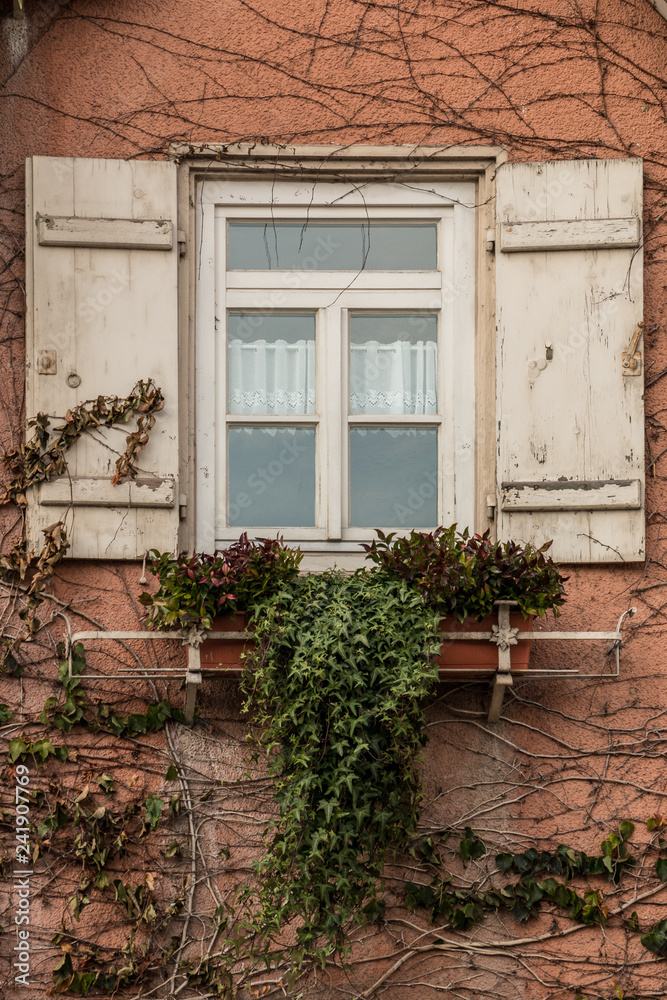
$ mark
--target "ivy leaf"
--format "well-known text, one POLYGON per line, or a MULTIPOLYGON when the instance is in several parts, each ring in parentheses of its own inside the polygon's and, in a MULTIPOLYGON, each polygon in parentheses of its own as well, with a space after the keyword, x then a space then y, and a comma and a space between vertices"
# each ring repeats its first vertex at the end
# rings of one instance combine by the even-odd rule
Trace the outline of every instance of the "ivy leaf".
POLYGON ((71 956, 69 952, 65 952, 62 958, 53 969, 53 979, 56 986, 69 982, 73 974, 73 966, 71 956))
POLYGON ((10 740, 9 745, 9 757, 11 762, 13 763, 21 756, 26 753, 28 748, 27 745, 21 737, 10 740))
POLYGON ((460 842, 460 853, 463 861, 476 860, 482 857, 486 854, 486 846, 483 841, 477 838, 470 827, 465 827, 465 836, 460 842))
POLYGON ((667 954, 667 918, 656 924, 647 934, 643 935, 640 939, 642 945, 654 954, 663 955, 667 954))
POLYGON ((667 858, 658 858, 656 862, 656 874, 660 882, 663 883, 667 880, 667 858))
POLYGON ((94 984, 98 976, 96 972, 78 972, 73 975, 67 990, 81 996, 87 996, 90 990, 94 984))
POLYGON ((178 770, 172 762, 168 768, 165 777, 165 781, 175 781, 178 777, 178 770))
POLYGON ((107 794, 111 794, 115 792, 115 789, 113 785, 113 777, 105 773, 101 775, 97 782, 98 786, 107 794))
POLYGON ((25 670, 25 664, 18 661, 10 651, 6 651, 2 665, 5 672, 17 678, 21 677, 25 670))
POLYGON ((145 803, 144 833, 155 830, 159 822, 161 813, 165 803, 161 798, 149 793, 145 803))
POLYGON ((634 831, 635 827, 634 823, 630 821, 623 821, 620 825, 620 832, 621 840, 625 842, 628 840, 634 831))

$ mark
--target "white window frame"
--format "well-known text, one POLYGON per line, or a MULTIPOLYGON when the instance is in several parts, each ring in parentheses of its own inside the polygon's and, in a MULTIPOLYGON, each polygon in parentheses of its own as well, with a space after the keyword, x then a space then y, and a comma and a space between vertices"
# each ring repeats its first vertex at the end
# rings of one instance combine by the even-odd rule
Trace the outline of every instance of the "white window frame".
MULTIPOLYGON (((320 306, 327 295, 350 286, 329 309, 339 309, 338 339, 329 337, 326 368, 318 354, 318 412, 320 416, 320 448, 327 448, 328 461, 321 465, 321 511, 326 513, 315 530, 248 526, 249 536, 282 534, 284 538, 323 558, 311 560, 313 569, 331 564, 356 566, 360 540, 373 538, 374 530, 345 528, 344 478, 336 489, 335 462, 344 470, 343 450, 349 435, 343 419, 347 377, 345 353, 341 350, 344 309, 401 311, 418 308, 436 312, 441 307, 439 413, 449 432, 449 453, 440 433, 439 521, 482 530, 492 524, 493 510, 486 503, 494 488, 494 461, 493 258, 488 244, 493 172, 506 155, 497 147, 442 150, 399 147, 359 147, 351 157, 350 150, 318 147, 291 149, 232 147, 191 149, 173 149, 184 158, 181 167, 179 218, 188 220, 180 235, 183 255, 181 281, 191 295, 181 314, 183 331, 181 385, 185 402, 181 547, 208 551, 236 540, 245 526, 224 526, 216 516, 216 494, 223 496, 224 469, 216 452, 216 441, 225 440, 225 422, 218 403, 226 392, 225 351, 215 350, 215 317, 225 316, 219 309, 258 308, 268 293, 286 290, 282 271, 231 272, 222 292, 224 240, 216 239, 216 218, 282 217, 343 218, 443 218, 438 264, 449 261, 450 268, 439 271, 437 284, 426 272, 333 272, 301 275, 297 298, 285 296, 280 309, 306 308, 306 300, 320 306), (325 392, 329 403, 329 425, 335 424, 337 404, 339 433, 326 441, 320 406, 325 392), (387 303, 399 277, 404 293, 401 303, 387 303), (216 367, 223 391, 216 393, 212 375, 216 367), (335 554, 355 552, 354 557, 335 560, 335 554), (338 184, 340 200, 332 198, 332 184, 338 184)), ((438 423, 433 418, 404 416, 396 421, 403 424, 438 423)), ((387 424, 393 420, 363 416, 356 422, 387 424)))

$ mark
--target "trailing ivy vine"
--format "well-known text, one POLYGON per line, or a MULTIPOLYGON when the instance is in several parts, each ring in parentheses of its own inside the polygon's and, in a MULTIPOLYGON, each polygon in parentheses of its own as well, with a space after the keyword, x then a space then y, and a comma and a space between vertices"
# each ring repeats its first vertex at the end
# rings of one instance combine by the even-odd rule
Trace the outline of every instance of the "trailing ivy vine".
MULTIPOLYGON (((66 454, 82 435, 103 426, 116 426, 136 417, 137 429, 126 436, 125 450, 117 458, 112 482, 115 486, 128 477, 135 479, 139 471, 135 461, 147 441, 156 419, 155 414, 165 406, 161 389, 150 379, 138 381, 127 397, 99 396, 69 409, 60 424, 51 431, 52 418, 42 412, 27 422, 33 433, 27 442, 3 454, 3 462, 11 478, 0 494, 0 505, 14 503, 24 512, 27 505, 27 493, 32 488, 67 472, 66 454)), ((55 568, 70 547, 64 520, 60 520, 42 529, 44 542, 40 552, 28 551, 24 532, 7 554, 0 556, 0 582, 10 586, 25 581, 24 606, 18 615, 25 623, 23 634, 17 637, 5 636, 3 647, 0 651, 0 667, 11 663, 22 642, 33 640, 42 625, 37 613, 45 588, 53 576, 55 568)))
MULTIPOLYGON (((83 786, 48 773, 40 780, 37 774, 54 761, 64 765, 77 761, 77 750, 51 740, 53 729, 69 735, 76 727, 93 733, 105 730, 131 742, 141 734, 159 732, 170 720, 183 721, 182 713, 167 701, 147 705, 145 711, 121 716, 113 706, 87 698, 80 676, 87 667, 82 644, 76 644, 71 651, 71 669, 65 646, 61 642, 57 651, 62 658, 58 671, 59 694, 49 697, 37 719, 45 729, 36 739, 23 731, 9 740, 2 778, 10 783, 25 783, 24 795, 30 803, 31 821, 15 832, 13 815, 0 809, 0 825, 10 825, 22 852, 33 864, 54 854, 77 867, 60 930, 51 942, 62 946, 62 957, 53 970, 54 992, 86 996, 91 992, 110 994, 141 981, 147 971, 151 936, 159 934, 181 911, 185 902, 185 887, 168 903, 154 894, 154 874, 144 872, 138 885, 119 868, 131 850, 145 852, 145 845, 165 820, 178 818, 181 811, 181 796, 142 792, 115 804, 116 786, 114 776, 105 772, 94 777, 90 772, 83 786), (83 947, 81 968, 75 968, 77 937, 65 924, 80 921, 88 905, 102 902, 116 911, 131 930, 123 946, 104 949, 83 947), (104 960, 102 949, 115 955, 111 962, 104 960), (148 937, 148 943, 139 941, 139 932, 148 937), (31 779, 18 776, 31 773, 31 779)), ((164 775, 165 782, 174 781, 177 771, 171 764, 164 775)), ((7 722, 12 713, 0 705, 0 721, 7 722)), ((174 856, 173 846, 163 851, 165 857, 174 856)))
MULTIPOLYGON (((600 856, 591 856, 562 844, 553 852, 539 851, 534 848, 515 854, 505 852, 497 855, 495 859, 499 874, 514 873, 520 876, 518 881, 485 891, 456 889, 452 875, 441 876, 443 856, 430 837, 418 844, 418 854, 434 874, 432 882, 424 884, 409 882, 406 887, 405 900, 409 909, 424 908, 428 910, 433 921, 445 921, 453 930, 466 931, 492 913, 504 909, 520 924, 538 915, 543 901, 551 901, 564 910, 570 919, 589 925, 606 925, 608 914, 602 890, 587 888, 581 895, 568 883, 577 876, 602 876, 618 885, 626 869, 636 864, 636 859, 628 853, 627 843, 634 830, 633 822, 623 821, 617 834, 612 832, 602 843, 600 856), (540 881, 536 876, 541 874, 549 876, 540 881)), ((468 827, 460 843, 460 855, 463 861, 478 860, 486 855, 486 845, 468 827)))
POLYGON ((1 498, 2 502, 12 501, 23 507, 27 505, 26 491, 41 482, 46 482, 65 473, 67 466, 65 455, 82 435, 101 426, 112 426, 129 421, 135 415, 137 419, 137 429, 126 437, 126 450, 117 458, 112 482, 115 486, 127 477, 135 478, 138 473, 136 458, 148 441, 149 433, 155 422, 155 414, 164 407, 164 398, 161 389, 150 379, 145 382, 140 379, 127 397, 99 396, 93 400, 88 400, 68 410, 61 424, 53 429, 55 436, 51 437, 50 426, 53 418, 41 412, 27 422, 33 432, 32 437, 18 448, 5 453, 3 460, 11 478, 1 498))
POLYGON ((249 926, 261 939, 267 963, 286 953, 298 969, 308 956, 323 963, 333 951, 348 952, 347 924, 378 918, 382 911, 377 882, 389 857, 405 846, 416 831, 421 797, 419 765, 425 740, 423 702, 438 678, 431 654, 437 647, 437 616, 405 582, 361 570, 350 577, 336 572, 298 578, 255 611, 256 654, 249 660, 243 683, 255 724, 263 727, 255 742, 267 755, 280 814, 271 822, 267 854, 255 864, 259 887, 242 894, 257 905, 249 926))

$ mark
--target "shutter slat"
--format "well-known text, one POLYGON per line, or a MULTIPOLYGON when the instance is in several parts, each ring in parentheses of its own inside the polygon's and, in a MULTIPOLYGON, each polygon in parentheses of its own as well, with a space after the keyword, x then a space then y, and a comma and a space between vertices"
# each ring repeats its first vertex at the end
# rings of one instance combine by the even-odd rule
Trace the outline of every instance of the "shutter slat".
POLYGON ((44 246, 98 247, 130 249, 171 249, 173 245, 173 227, 171 221, 165 220, 101 219, 67 218, 47 216, 37 220, 39 245, 44 246))

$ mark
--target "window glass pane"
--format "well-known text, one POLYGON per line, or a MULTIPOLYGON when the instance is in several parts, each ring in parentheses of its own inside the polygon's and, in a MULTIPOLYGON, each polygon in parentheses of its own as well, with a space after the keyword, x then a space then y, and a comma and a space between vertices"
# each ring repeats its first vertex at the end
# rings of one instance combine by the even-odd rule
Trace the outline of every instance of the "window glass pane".
POLYGON ((230 526, 302 527, 315 526, 315 429, 271 426, 255 427, 244 426, 229 428, 228 471, 228 513, 230 526))
POLYGON ((438 479, 437 444, 437 428, 386 427, 382 428, 350 428, 350 479, 351 527, 377 527, 432 528, 438 525, 437 485, 438 479))
POLYGON ((437 412, 437 314, 350 314, 350 413, 355 414, 433 414, 437 412))
POLYGON ((322 221, 290 222, 268 220, 255 222, 230 222, 228 229, 228 270, 302 270, 306 271, 367 270, 385 270, 432 271, 437 269, 437 223, 368 222, 364 221, 339 223, 322 221))
POLYGON ((228 318, 228 412, 262 414, 302 414, 315 412, 316 386, 315 313, 288 313, 230 312, 228 318))

